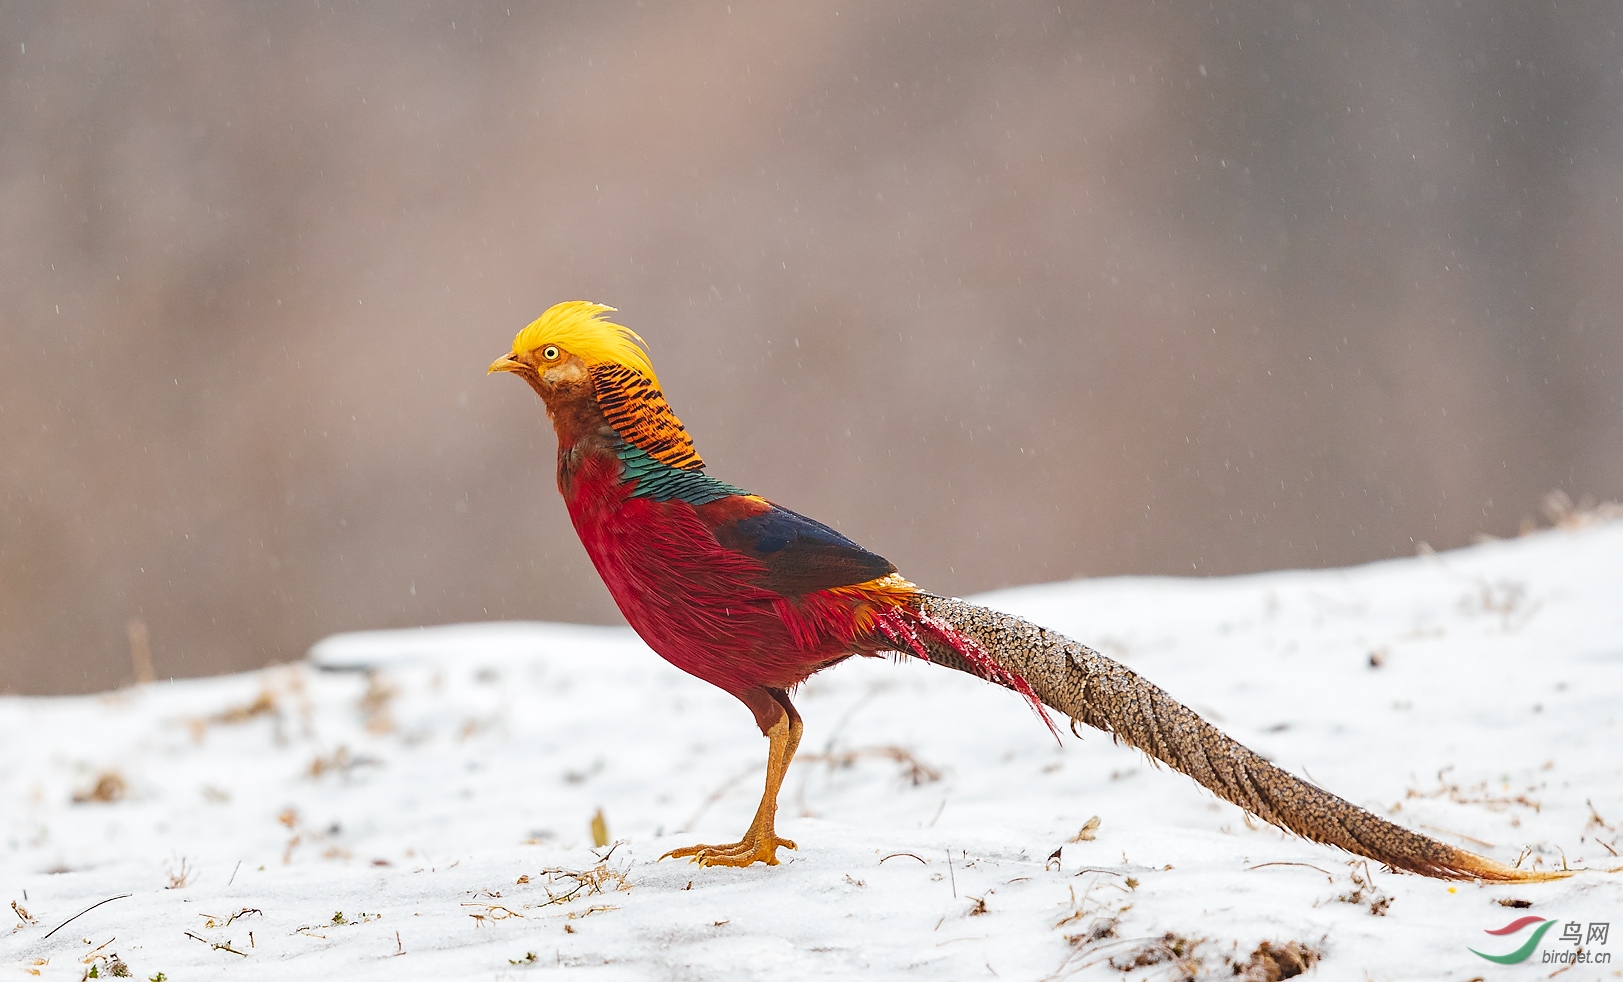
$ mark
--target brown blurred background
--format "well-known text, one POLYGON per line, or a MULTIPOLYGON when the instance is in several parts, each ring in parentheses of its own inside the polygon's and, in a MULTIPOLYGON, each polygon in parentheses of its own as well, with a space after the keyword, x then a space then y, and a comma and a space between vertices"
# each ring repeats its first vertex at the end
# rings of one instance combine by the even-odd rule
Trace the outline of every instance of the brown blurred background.
POLYGON ((667 391, 715 473, 838 526, 943 592, 1110 573, 1208 574, 1359 562, 1513 532, 1551 487, 1607 499, 1623 493, 1623 8, 1608 4, 1019 4, 8 3, 0 7, 0 313, 0 689, 53 693, 118 685, 133 677, 128 624, 145 623, 158 676, 213 673, 295 658, 328 631, 480 619, 617 620, 552 488, 553 439, 536 396, 513 379, 482 374, 519 327, 556 300, 610 302, 649 341, 667 391))

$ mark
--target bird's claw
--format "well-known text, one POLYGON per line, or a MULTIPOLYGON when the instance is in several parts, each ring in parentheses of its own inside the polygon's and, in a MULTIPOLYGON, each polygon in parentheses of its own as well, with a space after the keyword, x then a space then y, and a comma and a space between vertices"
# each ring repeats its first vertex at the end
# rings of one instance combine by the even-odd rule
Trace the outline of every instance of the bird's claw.
POLYGON ((673 849, 661 856, 661 860, 668 858, 687 858, 701 866, 715 866, 746 867, 757 862, 773 865, 780 863, 775 854, 778 848, 797 849, 796 842, 768 833, 764 835, 750 835, 740 842, 720 845, 701 844, 673 849))

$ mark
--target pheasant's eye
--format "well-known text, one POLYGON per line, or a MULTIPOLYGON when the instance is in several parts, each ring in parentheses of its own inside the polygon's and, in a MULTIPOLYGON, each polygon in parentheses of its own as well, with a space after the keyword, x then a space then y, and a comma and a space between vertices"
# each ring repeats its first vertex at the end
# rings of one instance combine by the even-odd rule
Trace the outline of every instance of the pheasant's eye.
POLYGON ((554 361, 558 359, 560 355, 560 351, 558 347, 554 345, 546 345, 541 352, 542 358, 547 361, 554 361))

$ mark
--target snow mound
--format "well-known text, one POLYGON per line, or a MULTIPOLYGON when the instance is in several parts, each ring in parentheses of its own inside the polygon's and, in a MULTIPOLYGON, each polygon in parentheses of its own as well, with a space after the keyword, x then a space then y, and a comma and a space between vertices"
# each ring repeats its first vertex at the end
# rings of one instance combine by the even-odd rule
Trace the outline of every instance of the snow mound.
MULTIPOLYGON (((1570 923, 1609 923, 1623 907, 1623 875, 1598 872, 1526 887, 1449 884, 1393 873, 1259 825, 1186 779, 1088 729, 1059 747, 1015 695, 927 664, 848 663, 813 680, 798 695, 807 734, 783 795, 779 831, 800 843, 777 868, 707 869, 657 857, 680 844, 736 839, 758 798, 766 747, 741 704, 654 657, 629 630, 546 624, 487 624, 343 635, 320 642, 305 662, 232 677, 165 682, 86 698, 0 698, 0 894, 17 926, 0 935, 0 978, 105 978, 121 967, 137 978, 523 979, 565 968, 599 979, 1090 978, 1276 977, 1306 962, 1318 978, 1461 978, 1503 970, 1470 952, 1512 952, 1529 934, 1486 935, 1525 914, 1557 920, 1527 964, 1577 947, 1559 939, 1570 923), (601 809, 613 847, 593 849, 591 823, 601 809)), ((1623 523, 1354 568, 1203 580, 1121 578, 1013 589, 980 599, 1069 634, 1130 665, 1262 754, 1394 820, 1507 862, 1604 870, 1622 865, 1623 523)), ((1623 958, 1586 966, 1614 977, 1623 958)), ((1585 941, 1596 959, 1623 946, 1585 941)))

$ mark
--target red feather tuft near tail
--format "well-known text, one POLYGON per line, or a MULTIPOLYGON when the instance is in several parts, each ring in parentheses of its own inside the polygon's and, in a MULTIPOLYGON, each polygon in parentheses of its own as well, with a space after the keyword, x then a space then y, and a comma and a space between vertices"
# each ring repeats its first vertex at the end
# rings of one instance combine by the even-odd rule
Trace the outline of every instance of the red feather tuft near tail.
POLYGON ((921 630, 956 652, 979 677, 1012 690, 1023 696, 1058 741, 1060 735, 1044 705, 1024 677, 1000 664, 975 641, 946 621, 919 610, 903 606, 886 609, 875 616, 874 627, 897 651, 914 655, 926 661, 931 661, 924 640, 919 634, 921 630))

